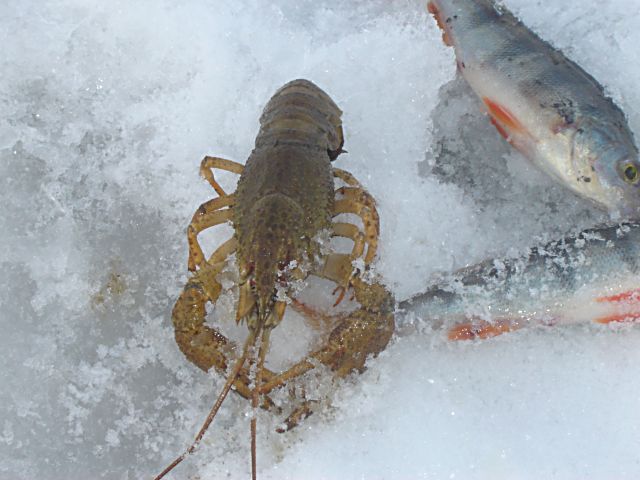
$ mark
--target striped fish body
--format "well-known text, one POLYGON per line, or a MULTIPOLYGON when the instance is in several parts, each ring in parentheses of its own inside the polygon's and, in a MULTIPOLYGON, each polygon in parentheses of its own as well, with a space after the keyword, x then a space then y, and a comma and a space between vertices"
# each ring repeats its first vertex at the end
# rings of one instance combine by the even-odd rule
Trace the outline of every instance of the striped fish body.
POLYGON ((606 323, 636 321, 640 320, 640 223, 628 223, 605 228, 591 229, 541 247, 532 248, 528 254, 518 258, 491 260, 458 271, 438 281, 424 293, 402 303, 400 307, 437 326, 445 325, 451 339, 483 338, 534 324, 552 325, 585 322, 606 323))

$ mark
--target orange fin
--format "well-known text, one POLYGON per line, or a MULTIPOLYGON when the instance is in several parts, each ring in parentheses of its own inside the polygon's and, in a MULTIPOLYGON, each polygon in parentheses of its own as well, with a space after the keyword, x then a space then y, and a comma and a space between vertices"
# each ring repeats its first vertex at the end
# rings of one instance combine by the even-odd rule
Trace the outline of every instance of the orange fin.
POLYGON ((442 17, 439 10, 433 1, 429 1, 427 5, 428 12, 433 15, 436 21, 438 26, 442 31, 442 38, 445 45, 449 46, 453 46, 453 43, 445 27, 445 21, 443 21, 442 17))
POLYGON ((510 136, 507 132, 496 119, 492 116, 490 116, 490 121, 498 131, 501 136, 506 140, 508 141, 510 140, 510 136))
POLYGON ((597 323, 603 324, 616 323, 634 323, 640 321, 640 313, 628 313, 616 314, 604 317, 599 318, 594 321, 597 323))
POLYGON ((640 289, 633 289, 633 290, 610 296, 606 296, 597 298, 596 301, 601 303, 604 302, 612 302, 616 303, 620 302, 631 303, 640 303, 640 289))
POLYGON ((529 132, 519 120, 505 107, 484 96, 483 101, 487 108, 493 125, 497 128, 501 135, 509 141, 513 133, 524 134, 530 136, 529 132))
POLYGON ((516 320, 500 320, 492 323, 484 321, 479 322, 475 321, 462 323, 455 326, 448 331, 448 340, 462 340, 485 339, 497 336, 506 333, 517 330, 525 326, 516 320))

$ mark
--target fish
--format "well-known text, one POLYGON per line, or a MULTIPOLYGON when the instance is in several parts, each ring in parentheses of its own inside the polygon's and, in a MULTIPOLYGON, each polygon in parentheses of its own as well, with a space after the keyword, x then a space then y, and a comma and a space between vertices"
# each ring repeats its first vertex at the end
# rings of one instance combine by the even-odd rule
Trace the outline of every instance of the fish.
POLYGON ((592 322, 598 324, 634 323, 640 321, 640 223, 624 223, 611 226, 588 229, 544 245, 531 248, 522 256, 488 260, 443 276, 433 283, 426 291, 400 303, 400 309, 438 329, 443 328, 450 340, 486 339, 526 327, 539 325, 550 326, 592 322))
POLYGON ((429 0, 428 9, 442 30, 444 43, 454 48, 458 71, 481 100, 490 120, 502 137, 541 170, 617 220, 637 220, 640 216, 640 165, 636 143, 624 113, 606 94, 602 85, 582 68, 528 28, 506 8, 489 0, 429 0))

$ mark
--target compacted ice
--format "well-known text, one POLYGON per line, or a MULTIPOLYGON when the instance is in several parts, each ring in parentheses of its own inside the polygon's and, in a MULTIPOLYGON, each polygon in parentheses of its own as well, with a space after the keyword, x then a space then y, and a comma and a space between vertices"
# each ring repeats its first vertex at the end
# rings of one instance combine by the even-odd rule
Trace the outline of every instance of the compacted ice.
MULTIPOLYGON (((262 107, 277 88, 293 78, 309 78, 329 93, 343 111, 347 151, 335 164, 358 177, 378 202, 382 225, 377 272, 400 301, 425 289, 433 276, 495 256, 515 255, 528 247, 608 219, 542 175, 506 145, 483 115, 473 94, 456 76, 454 59, 421 0, 334 0, 159 1, 31 0, 0 5, 0 33, 3 39, 0 86, 0 242, 0 349, 0 479, 134 479, 153 477, 191 441, 224 381, 214 373, 206 375, 184 359, 174 341, 169 312, 187 277, 185 228, 194 210, 214 193, 198 175, 199 162, 206 153, 244 162, 252 148, 262 107)), ((306 388, 323 398, 319 410, 298 428, 284 435, 273 432, 283 419, 268 412, 258 412, 259 478, 601 478, 640 477, 640 389, 636 361, 640 362, 640 329, 580 326, 522 331, 488 341, 452 344, 427 321, 398 315, 398 332, 385 352, 369 362, 367 372, 333 383, 323 375, 310 377, 306 388)), ((540 34, 595 76, 627 114, 633 131, 640 132, 640 93, 637 88, 640 34, 640 5, 634 0, 551 2, 509 0, 504 3, 540 34)), ((176 469, 172 478, 246 478, 249 474, 249 403, 231 394, 198 452, 176 469)), ((285 365, 300 358, 313 342, 298 316, 288 314, 274 341, 271 363, 285 365)), ((232 234, 228 226, 204 235, 210 249, 232 234)), ((216 308, 216 318, 232 316, 233 297, 225 296, 216 308)), ((332 287, 313 281, 307 296, 329 298, 332 287)), ((237 178, 222 172, 221 183, 233 190, 237 178)), ((243 330, 221 320, 232 336, 242 339, 243 330)))

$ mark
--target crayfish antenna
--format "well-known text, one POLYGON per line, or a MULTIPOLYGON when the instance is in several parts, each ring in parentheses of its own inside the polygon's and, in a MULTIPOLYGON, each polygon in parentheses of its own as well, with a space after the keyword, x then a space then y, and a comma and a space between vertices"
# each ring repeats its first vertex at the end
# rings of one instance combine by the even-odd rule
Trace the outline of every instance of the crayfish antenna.
POLYGON ((252 393, 252 406, 251 431, 251 454, 252 476, 252 480, 256 480, 257 476, 256 432, 257 430, 257 410, 259 402, 260 389, 262 381, 262 375, 264 368, 266 354, 268 350, 271 327, 267 327, 263 331, 260 344, 258 358, 257 369, 254 387, 252 393))
POLYGON ((259 331, 251 330, 244 344, 242 356, 236 362, 231 372, 227 378, 226 382, 220 394, 204 422, 194 441, 186 451, 178 457, 158 475, 153 480, 160 480, 168 473, 185 459, 189 455, 195 451, 226 397, 245 362, 249 352, 255 344, 259 331))

